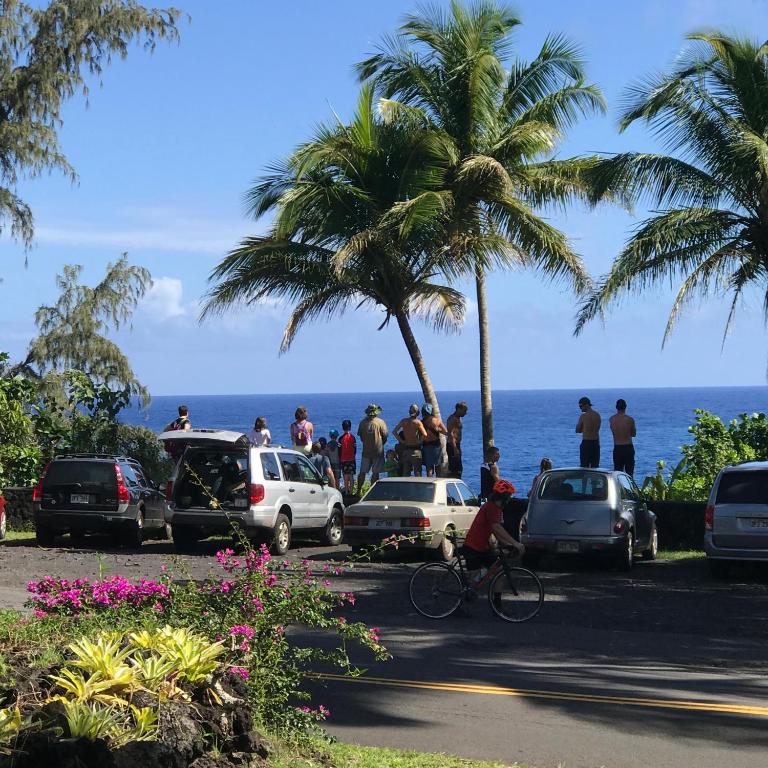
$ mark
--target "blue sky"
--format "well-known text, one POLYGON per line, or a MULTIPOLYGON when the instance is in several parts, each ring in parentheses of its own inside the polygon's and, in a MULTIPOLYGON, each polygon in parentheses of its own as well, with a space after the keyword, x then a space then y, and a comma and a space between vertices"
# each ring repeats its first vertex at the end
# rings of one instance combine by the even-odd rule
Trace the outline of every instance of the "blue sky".
MULTIPOLYGON (((76 98, 65 107, 62 146, 80 175, 77 186, 56 175, 26 181, 20 189, 36 216, 36 245, 26 257, 19 243, 0 237, 0 348, 20 358, 34 333, 33 314, 38 305, 56 300, 55 275, 65 263, 83 263, 87 280, 97 281, 108 263, 127 251, 132 262, 149 267, 156 283, 136 314, 133 327, 117 334, 139 377, 154 394, 415 390, 418 385, 396 327, 377 332, 381 316, 365 311, 303 329, 287 356, 277 352, 287 310, 276 304, 236 310, 200 325, 196 318, 210 269, 243 236, 264 231, 267 222, 246 219, 242 195, 268 164, 308 137, 317 123, 350 114, 359 91, 351 68, 416 5, 402 0, 373 2, 293 0, 282 2, 176 0, 192 20, 182 24, 180 44, 160 46, 152 57, 137 50, 105 71, 103 89, 93 84, 88 103, 76 98)), ((672 290, 627 297, 603 325, 595 323, 578 339, 572 338, 574 299, 563 286, 544 283, 533 273, 495 273, 490 280, 494 387, 499 389, 764 384, 768 349, 758 296, 749 297, 723 352, 720 341, 728 307, 724 300, 691 307, 663 352, 660 347, 672 290)), ((515 33, 520 57, 533 58, 547 33, 562 32, 585 49, 590 79, 603 89, 612 111, 584 122, 571 133, 559 154, 658 149, 642 126, 618 135, 614 127, 622 93, 627 84, 671 64, 683 46, 685 32, 714 27, 768 38, 768 4, 763 0, 648 0, 631 4, 597 0, 581 3, 542 0, 514 4, 525 22, 515 33)), ((550 216, 569 236, 595 276, 604 272, 641 215, 604 207, 592 212, 578 209, 550 216)), ((476 315, 471 301, 465 329, 457 336, 437 336, 421 325, 415 328, 436 386, 443 390, 477 389, 476 315)))

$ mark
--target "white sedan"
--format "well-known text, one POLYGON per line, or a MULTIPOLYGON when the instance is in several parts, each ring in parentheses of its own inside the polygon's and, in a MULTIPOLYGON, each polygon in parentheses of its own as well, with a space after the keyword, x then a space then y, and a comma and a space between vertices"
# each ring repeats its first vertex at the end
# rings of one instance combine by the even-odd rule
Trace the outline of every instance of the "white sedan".
POLYGON ((462 538, 479 510, 479 501, 476 495, 463 481, 450 478, 393 477, 379 480, 358 503, 347 507, 344 514, 344 540, 354 547, 373 546, 394 535, 398 537, 407 536, 408 540, 400 540, 399 546, 433 550, 447 561, 454 556, 454 544, 444 534, 452 533, 462 538))

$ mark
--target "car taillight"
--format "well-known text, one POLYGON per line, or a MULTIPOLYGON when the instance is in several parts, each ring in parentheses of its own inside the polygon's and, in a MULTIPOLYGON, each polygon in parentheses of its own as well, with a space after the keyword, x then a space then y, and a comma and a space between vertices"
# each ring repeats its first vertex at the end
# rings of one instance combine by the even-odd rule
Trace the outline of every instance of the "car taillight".
POLYGON ((174 484, 172 480, 168 480, 166 484, 165 497, 168 502, 172 499, 173 492, 173 488, 174 484))
POLYGON ((615 523, 614 528, 614 532, 618 534, 620 534, 624 532, 626 528, 626 523, 622 520, 620 520, 615 523))
POLYGON ((708 504, 705 509, 704 516, 704 526, 706 531, 712 531, 713 527, 714 517, 714 505, 708 504))
POLYGON ((114 466, 117 484, 117 499, 119 503, 130 502, 130 494, 124 482, 123 476, 119 465, 115 464, 114 466))
POLYGON ((261 484, 253 484, 253 482, 250 486, 249 502, 251 505, 259 503, 264 500, 265 496, 265 486, 261 484))
POLYGON ((343 521, 344 526, 368 526, 368 518, 363 517, 359 516, 344 516, 343 521))
POLYGON ((426 517, 422 517, 418 518, 411 518, 403 519, 402 522, 403 527, 410 528, 429 528, 431 524, 430 519, 426 517))
POLYGON ((42 501, 42 495, 43 481, 45 477, 50 466, 50 462, 48 462, 43 470, 43 471, 36 486, 34 487, 32 497, 32 502, 38 502, 42 501))

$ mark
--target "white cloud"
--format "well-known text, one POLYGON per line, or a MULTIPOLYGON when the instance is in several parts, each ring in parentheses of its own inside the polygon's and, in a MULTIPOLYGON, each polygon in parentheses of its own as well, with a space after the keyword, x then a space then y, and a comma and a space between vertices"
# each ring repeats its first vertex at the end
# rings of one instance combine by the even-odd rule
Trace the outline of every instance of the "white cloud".
POLYGON ((195 302, 183 303, 183 285, 181 279, 170 277, 160 277, 153 280, 153 285, 142 300, 141 309, 155 319, 165 320, 189 315, 195 302))

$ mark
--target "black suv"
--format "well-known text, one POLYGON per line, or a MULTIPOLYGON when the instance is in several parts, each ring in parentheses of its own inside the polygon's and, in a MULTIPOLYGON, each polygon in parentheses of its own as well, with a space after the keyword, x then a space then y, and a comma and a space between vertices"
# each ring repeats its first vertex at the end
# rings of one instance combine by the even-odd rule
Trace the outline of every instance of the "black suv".
POLYGON ((147 474, 136 460, 120 456, 97 454, 72 454, 58 456, 49 463, 33 493, 36 540, 42 546, 50 546, 57 535, 68 533, 76 540, 90 532, 114 532, 120 544, 131 547, 139 547, 144 538, 167 538, 167 529, 164 520, 164 495, 156 485, 149 480, 147 474))

